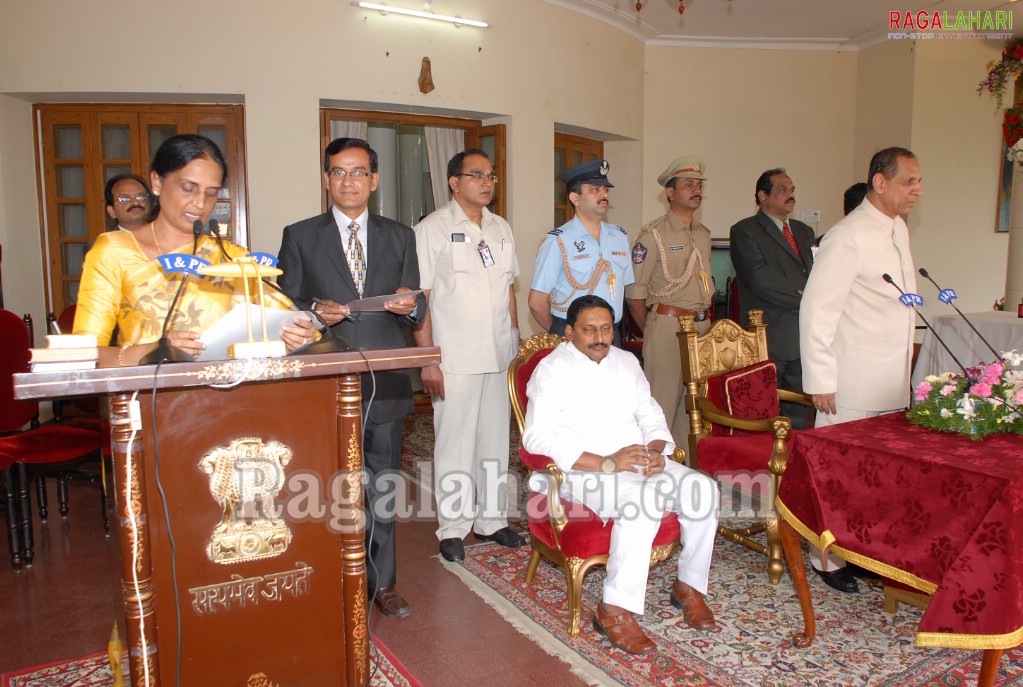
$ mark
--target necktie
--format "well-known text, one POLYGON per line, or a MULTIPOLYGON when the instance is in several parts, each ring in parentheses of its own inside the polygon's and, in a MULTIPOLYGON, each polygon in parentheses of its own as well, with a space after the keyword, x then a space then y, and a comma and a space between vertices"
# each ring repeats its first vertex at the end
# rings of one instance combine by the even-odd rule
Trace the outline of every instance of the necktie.
POLYGON ((347 260, 355 283, 359 298, 363 297, 366 275, 366 262, 364 250, 357 233, 359 228, 358 222, 352 221, 348 226, 350 233, 346 254, 347 260))
POLYGON ((783 234, 786 239, 798 258, 802 261, 802 255, 794 236, 790 230, 788 223, 783 221, 783 234))

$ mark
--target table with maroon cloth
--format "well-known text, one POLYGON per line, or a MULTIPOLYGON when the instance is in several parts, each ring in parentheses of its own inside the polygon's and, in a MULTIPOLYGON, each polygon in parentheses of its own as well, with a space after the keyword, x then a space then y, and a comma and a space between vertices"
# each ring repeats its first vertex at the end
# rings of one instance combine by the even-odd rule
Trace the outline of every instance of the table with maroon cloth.
POLYGON ((937 432, 912 425, 902 412, 795 433, 790 459, 776 500, 784 522, 815 545, 826 546, 849 561, 934 595, 920 622, 915 643, 920 646, 999 650, 1023 644, 1023 436, 1008 434, 991 436, 976 441, 964 436, 937 432))

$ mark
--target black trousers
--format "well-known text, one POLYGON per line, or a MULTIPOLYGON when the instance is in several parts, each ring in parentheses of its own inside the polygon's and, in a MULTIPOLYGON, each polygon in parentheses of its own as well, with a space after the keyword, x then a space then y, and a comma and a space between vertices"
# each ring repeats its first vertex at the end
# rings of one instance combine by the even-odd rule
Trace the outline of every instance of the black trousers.
POLYGON ((378 424, 367 421, 365 425, 363 451, 364 463, 367 473, 365 487, 367 566, 367 583, 370 591, 395 585, 396 579, 396 546, 394 508, 396 501, 394 490, 399 483, 397 479, 400 463, 404 417, 394 421, 378 424), (381 516, 376 509, 379 504, 389 505, 389 512, 381 516))

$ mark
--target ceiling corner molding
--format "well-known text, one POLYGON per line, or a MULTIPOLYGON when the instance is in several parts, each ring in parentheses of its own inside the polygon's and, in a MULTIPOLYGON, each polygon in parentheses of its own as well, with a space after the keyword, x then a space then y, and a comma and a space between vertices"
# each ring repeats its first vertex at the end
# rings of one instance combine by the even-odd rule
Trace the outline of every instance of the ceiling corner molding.
POLYGON ((580 13, 624 31, 640 41, 645 43, 658 35, 656 30, 641 20, 637 12, 624 12, 612 9, 591 0, 542 0, 548 4, 560 7, 578 14, 580 13))
POLYGON ((785 38, 739 37, 687 36, 675 36, 666 35, 646 40, 647 45, 683 47, 748 49, 842 52, 855 50, 847 39, 841 38, 785 38))

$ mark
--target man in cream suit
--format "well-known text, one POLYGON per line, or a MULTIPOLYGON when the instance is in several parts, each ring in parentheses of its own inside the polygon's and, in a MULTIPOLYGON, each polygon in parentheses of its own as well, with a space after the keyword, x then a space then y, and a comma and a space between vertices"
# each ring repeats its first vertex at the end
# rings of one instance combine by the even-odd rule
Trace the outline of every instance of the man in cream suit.
MULTIPOLYGON (((920 165, 911 150, 893 147, 877 152, 870 161, 867 196, 863 203, 825 233, 802 299, 799 324, 804 390, 812 396, 817 412, 816 427, 871 417, 908 407, 910 398, 910 376, 916 311, 900 303, 898 290, 882 278, 887 273, 905 292, 916 292, 915 272, 905 218, 923 194, 920 165)), ((811 548, 811 559, 817 572, 845 565, 832 556, 826 569, 817 550, 811 548)))

